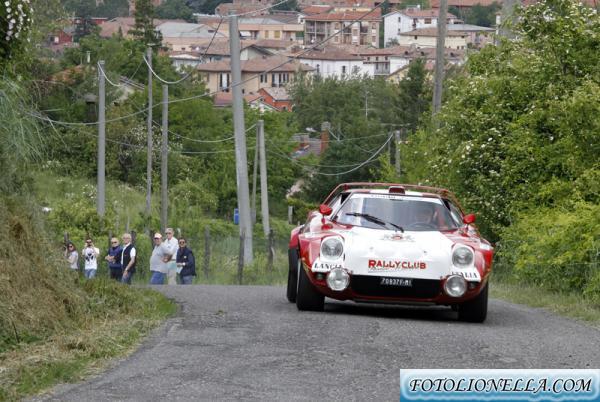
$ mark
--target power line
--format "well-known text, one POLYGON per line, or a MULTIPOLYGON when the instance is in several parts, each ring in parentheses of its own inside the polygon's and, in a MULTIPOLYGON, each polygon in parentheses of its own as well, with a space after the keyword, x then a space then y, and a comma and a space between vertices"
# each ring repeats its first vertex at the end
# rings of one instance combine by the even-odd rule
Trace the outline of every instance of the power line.
POLYGON ((98 70, 100 71, 103 76, 105 80, 113 86, 118 88, 122 86, 122 84, 116 84, 111 81, 108 77, 100 63, 98 61, 97 66, 98 70))
MULTIPOLYGON (((169 81, 165 80, 158 75, 153 69, 151 65, 149 64, 147 59, 143 55, 143 60, 146 64, 154 76, 161 82, 168 85, 175 85, 185 80, 191 76, 195 69, 190 70, 185 76, 180 79, 176 81, 169 81)), ((215 38, 224 19, 222 16, 213 34, 209 43, 204 52, 200 57, 201 60, 203 60, 210 48, 215 38)))
POLYGON ((264 7, 264 8, 239 14, 229 15, 228 17, 234 16, 239 17, 246 15, 258 13, 263 11, 268 10, 282 4, 287 2, 291 0, 281 0, 281 1, 270 6, 264 7))
MULTIPOLYGON (((364 18, 388 2, 388 0, 384 0, 384 1, 363 14, 358 18, 350 22, 350 23, 347 27, 343 27, 318 43, 293 56, 287 56, 289 59, 267 70, 249 77, 245 79, 234 85, 242 85, 262 75, 273 71, 289 63, 294 59, 298 59, 303 55, 314 50, 344 31, 349 25, 350 27, 364 18)), ((168 103, 176 103, 196 99, 207 96, 211 96, 223 91, 233 88, 234 84, 230 84, 229 86, 221 88, 222 89, 216 91, 186 98, 172 100, 168 103)))
MULTIPOLYGON (((348 27, 342 27, 341 29, 335 32, 318 43, 293 56, 288 56, 288 60, 285 61, 267 70, 249 77, 248 78, 237 83, 236 85, 242 85, 262 75, 273 71, 311 51, 322 45, 344 31, 348 27)), ((168 104, 183 102, 195 99, 212 96, 224 90, 233 88, 233 84, 230 85, 219 90, 186 98, 170 100, 168 104)), ((83 126, 90 126, 97 125, 99 122, 84 123, 66 122, 53 120, 46 117, 32 114, 33 117, 60 125, 70 126, 74 126, 78 125, 83 126)), ((349 26, 361 21, 364 18, 388 2, 388 0, 384 0, 384 1, 363 14, 358 18, 350 22, 349 26)), ((140 110, 131 114, 117 118, 106 120, 105 123, 108 123, 125 119, 145 112, 147 108, 140 110)), ((153 108, 159 106, 154 104, 153 108)))
MULTIPOLYGON (((355 171, 366 165, 372 161, 385 147, 389 142, 393 136, 391 134, 381 147, 366 160, 360 163, 353 168, 346 171, 334 173, 312 172, 310 173, 323 176, 334 176, 347 174, 355 171)), ((295 159, 284 155, 285 158, 289 159, 295 163, 299 165, 306 170, 307 166, 302 164, 295 159)), ((270 152, 277 155, 284 156, 280 154, 272 151, 270 152)), ((340 165, 336 167, 341 167, 340 165)))

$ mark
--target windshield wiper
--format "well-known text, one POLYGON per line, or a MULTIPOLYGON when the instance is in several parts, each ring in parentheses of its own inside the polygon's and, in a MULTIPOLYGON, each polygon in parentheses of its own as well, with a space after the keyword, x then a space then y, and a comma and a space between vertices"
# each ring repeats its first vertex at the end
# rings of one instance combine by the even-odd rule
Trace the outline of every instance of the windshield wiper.
POLYGON ((376 217, 369 214, 354 212, 349 212, 351 213, 346 213, 346 215, 358 217, 361 217, 369 221, 379 225, 385 227, 389 225, 404 233, 404 229, 402 227, 391 222, 388 222, 376 217))

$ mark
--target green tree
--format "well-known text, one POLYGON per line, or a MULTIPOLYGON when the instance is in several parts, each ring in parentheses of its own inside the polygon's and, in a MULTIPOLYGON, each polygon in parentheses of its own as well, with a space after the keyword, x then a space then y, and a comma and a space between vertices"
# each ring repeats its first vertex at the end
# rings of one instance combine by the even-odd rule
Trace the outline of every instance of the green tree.
POLYGON ((469 8, 468 9, 450 6, 448 11, 464 21, 466 24, 470 24, 487 27, 493 27, 496 23, 496 13, 501 10, 501 5, 498 1, 488 5, 476 4, 469 8))
POLYGON ((162 43, 162 38, 159 32, 156 31, 153 22, 155 15, 155 10, 151 0, 135 0, 135 23, 134 27, 130 32, 136 40, 146 45, 149 44, 154 44, 156 47, 162 43))
POLYGON ((517 39, 503 42, 497 47, 489 46, 469 58, 464 72, 457 74, 447 82, 447 98, 440 115, 441 125, 439 131, 424 127, 403 150, 411 181, 431 183, 448 187, 459 193, 469 209, 481 214, 480 227, 492 240, 498 240, 518 220, 540 208, 555 209, 573 209, 577 203, 600 203, 600 189, 592 183, 598 178, 600 146, 600 59, 600 17, 593 10, 567 0, 549 0, 523 9, 513 29, 517 39))
POLYGON ((158 18, 167 19, 181 19, 190 22, 194 22, 195 20, 192 9, 188 6, 184 0, 168 0, 156 8, 156 14, 158 18))

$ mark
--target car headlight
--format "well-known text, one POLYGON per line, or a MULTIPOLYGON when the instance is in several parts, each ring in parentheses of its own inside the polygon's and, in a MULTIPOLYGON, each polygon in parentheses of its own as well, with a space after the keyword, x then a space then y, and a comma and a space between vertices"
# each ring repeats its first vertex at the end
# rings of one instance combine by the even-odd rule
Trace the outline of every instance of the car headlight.
POLYGON ((321 245, 321 249, 320 251, 321 257, 330 260, 336 260, 340 258, 343 254, 344 250, 344 246, 342 240, 338 237, 329 237, 322 241, 321 245))
POLYGON ((467 282, 462 276, 458 275, 450 275, 444 284, 444 290, 449 296, 454 297, 459 297, 463 296, 467 289, 467 282))
POLYGON ((452 256, 452 261, 453 265, 457 267, 462 268, 468 267, 472 265, 474 259, 474 255, 472 249, 468 247, 464 246, 459 246, 454 249, 452 256))
POLYGON ((348 273, 345 269, 339 268, 333 268, 328 274, 326 280, 329 288, 335 291, 342 291, 346 289, 349 285, 350 277, 348 273))

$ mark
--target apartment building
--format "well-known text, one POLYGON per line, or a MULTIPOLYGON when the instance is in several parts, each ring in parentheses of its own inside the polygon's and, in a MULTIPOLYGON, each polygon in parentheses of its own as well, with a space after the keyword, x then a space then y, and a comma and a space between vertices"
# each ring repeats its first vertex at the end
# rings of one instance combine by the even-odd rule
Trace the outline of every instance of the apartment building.
POLYGON ((309 45, 318 44, 331 37, 330 43, 339 44, 370 45, 370 46, 379 47, 379 27, 382 20, 381 15, 381 11, 379 8, 366 15, 364 11, 333 11, 307 16, 304 19, 305 23, 304 28, 304 44, 309 45))
MULTIPOLYGON (((384 26, 384 45, 387 46, 392 43, 399 40, 399 35, 406 32, 412 31, 417 29, 437 27, 439 13, 439 9, 429 9, 423 10, 418 7, 412 7, 402 10, 397 10, 389 13, 383 16, 384 26)), ((457 17, 450 13, 447 13, 447 24, 454 24, 460 22, 457 17)))
MULTIPOLYGON (((282 87, 286 85, 294 79, 295 75, 301 72, 313 72, 313 68, 297 61, 291 60, 284 56, 275 55, 270 57, 261 57, 248 60, 242 61, 241 65, 242 75, 242 93, 246 95, 258 93, 259 89, 270 87, 282 87)), ((208 90, 211 92, 223 91, 221 92, 229 92, 229 87, 232 83, 231 78, 231 68, 229 59, 220 61, 198 65, 197 69, 201 74, 208 90)))

